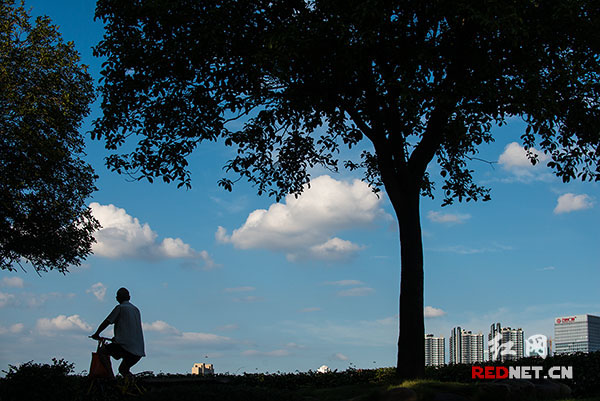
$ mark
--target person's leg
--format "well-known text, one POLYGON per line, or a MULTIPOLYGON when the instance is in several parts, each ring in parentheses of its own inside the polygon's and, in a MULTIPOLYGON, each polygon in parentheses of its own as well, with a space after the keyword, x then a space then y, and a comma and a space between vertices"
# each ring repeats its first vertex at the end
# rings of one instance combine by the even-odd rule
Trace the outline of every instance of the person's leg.
POLYGON ((132 373, 130 372, 130 368, 138 362, 141 358, 140 356, 136 356, 126 351, 124 353, 123 360, 120 365, 118 370, 121 375, 125 377, 128 376, 132 376, 132 373))

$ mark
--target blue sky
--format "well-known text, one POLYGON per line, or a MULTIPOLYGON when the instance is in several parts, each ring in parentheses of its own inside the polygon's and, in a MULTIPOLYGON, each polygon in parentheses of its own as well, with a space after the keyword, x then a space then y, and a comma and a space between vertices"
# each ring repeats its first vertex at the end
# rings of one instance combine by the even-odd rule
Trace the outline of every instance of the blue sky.
MULTIPOLYGON (((334 369, 394 366, 396 357, 399 280, 399 243, 394 214, 385 194, 378 200, 356 174, 313 171, 313 188, 298 199, 289 198, 277 205, 273 199, 258 196, 252 187, 240 181, 231 194, 217 187, 223 165, 235 152, 219 143, 202 145, 192 157, 192 190, 184 190, 162 183, 128 182, 127 177, 108 172, 103 163, 106 153, 100 143, 88 140, 87 158, 100 177, 90 205, 105 228, 98 233, 94 256, 65 276, 52 271, 39 277, 33 272, 1 272, 0 283, 0 368, 27 361, 48 362, 55 356, 75 363, 77 372, 87 369, 95 343, 87 338, 115 305, 114 294, 121 285, 130 289, 133 303, 141 309, 145 332, 147 354, 133 371, 189 372, 194 362, 213 362, 217 372, 307 371, 325 364, 334 369)), ((487 335, 491 323, 523 328, 526 336, 540 333, 553 338, 553 317, 587 313, 600 315, 597 284, 600 280, 599 219, 600 186, 596 183, 561 183, 545 166, 529 166, 517 142, 525 127, 519 120, 511 120, 507 126, 495 129, 496 142, 481 148, 481 158, 499 162, 493 166, 474 161, 477 181, 492 187, 492 201, 440 207, 441 198, 422 200, 422 225, 424 233, 426 332, 447 337, 455 325, 487 335)), ((34 15, 48 14, 59 27, 65 40, 73 40, 95 79, 99 77, 100 62, 92 57, 91 47, 102 37, 102 24, 93 21, 94 1, 37 1, 27 2, 34 15)), ((86 133, 98 111, 97 104, 81 130, 86 133)))

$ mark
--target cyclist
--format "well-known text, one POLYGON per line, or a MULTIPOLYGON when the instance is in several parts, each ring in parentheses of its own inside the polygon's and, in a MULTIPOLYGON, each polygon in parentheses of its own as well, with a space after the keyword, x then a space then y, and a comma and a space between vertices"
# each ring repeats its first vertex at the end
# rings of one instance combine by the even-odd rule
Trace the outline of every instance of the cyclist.
POLYGON ((110 364, 110 356, 118 360, 123 359, 118 369, 122 376, 132 376, 130 368, 138 362, 145 355, 143 334, 141 320, 141 315, 139 309, 129 302, 130 298, 129 291, 125 288, 120 288, 117 292, 116 299, 119 303, 101 324, 91 338, 98 340, 100 339, 100 333, 111 324, 115 324, 113 342, 102 346, 99 350, 100 358, 105 367, 109 368, 110 364))

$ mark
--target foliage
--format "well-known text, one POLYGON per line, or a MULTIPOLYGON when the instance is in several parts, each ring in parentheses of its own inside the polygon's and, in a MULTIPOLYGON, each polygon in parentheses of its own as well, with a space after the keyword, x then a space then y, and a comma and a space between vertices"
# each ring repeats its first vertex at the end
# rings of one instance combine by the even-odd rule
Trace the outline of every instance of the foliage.
MULTIPOLYGON (((377 191, 383 185, 399 220, 401 248, 400 332, 397 368, 404 378, 424 375, 423 258, 419 208, 420 195, 434 197, 434 183, 426 169, 435 158, 440 167, 444 206, 457 200, 490 200, 489 190, 475 183, 468 163, 476 158, 479 145, 493 141, 491 129, 511 117, 522 118, 528 125, 521 138, 532 163, 537 162, 534 146, 550 154, 549 165, 561 179, 600 180, 600 131, 600 82, 600 10, 594 0, 483 0, 387 1, 325 0, 241 0, 119 2, 115 0, 99 0, 96 15, 105 23, 106 33, 94 52, 105 59, 101 91, 103 116, 96 120, 92 136, 102 140, 112 152, 106 163, 115 171, 151 181, 158 177, 189 187, 191 182, 187 159, 200 143, 220 139, 238 153, 224 168, 255 185, 258 192, 281 198, 288 193, 300 194, 308 185, 312 167, 364 169, 364 179, 377 191), (360 158, 338 161, 341 147, 360 147, 360 158)), ((234 181, 224 177, 218 184, 231 191, 234 181)))
POLYGON ((74 395, 80 391, 78 384, 70 375, 74 370, 74 365, 62 359, 58 360, 53 357, 51 365, 47 364, 41 364, 30 361, 17 366, 9 365, 8 371, 3 371, 6 375, 4 379, 0 379, 0 398, 7 401, 20 400, 52 400, 63 401, 74 399, 74 395))
MULTIPOLYGON (((97 17, 106 22, 107 35, 96 48, 96 55, 107 58, 103 72, 103 116, 97 122, 93 135, 104 138, 109 149, 117 150, 132 135, 139 137, 138 147, 130 153, 112 155, 107 162, 116 171, 138 172, 139 179, 158 177, 190 186, 186 158, 201 141, 223 137, 227 145, 238 145, 239 155, 226 166, 257 184, 259 191, 280 197, 290 192, 300 192, 309 179, 308 169, 316 164, 337 169, 336 155, 340 142, 353 147, 365 136, 374 144, 376 155, 364 151, 362 162, 348 161, 348 168, 366 167, 369 182, 379 185, 383 167, 397 173, 403 168, 414 168, 420 183, 427 163, 436 155, 442 168, 446 198, 475 199, 487 193, 471 183, 470 171, 465 168, 464 157, 477 154, 476 145, 491 141, 491 123, 503 123, 509 115, 523 117, 529 125, 522 139, 528 148, 536 145, 536 133, 541 139, 538 145, 552 156, 551 166, 567 181, 577 175, 584 179, 600 178, 597 162, 598 133, 592 122, 599 120, 598 89, 598 11, 590 1, 481 1, 392 2, 386 1, 287 1, 283 2, 214 0, 200 3, 183 1, 123 3, 111 0, 98 1, 97 17), (227 124, 242 117, 238 125, 227 124)), ((427 175, 422 183, 425 193, 432 194, 427 175)), ((229 189, 232 182, 220 181, 229 189)))
POLYGON ((89 105, 94 97, 92 80, 85 67, 79 64, 79 57, 72 42, 64 43, 58 30, 47 17, 38 17, 33 24, 22 3, 16 7, 13 0, 1 0, 0 5, 0 106, 0 185, 0 269, 13 270, 24 261, 29 262, 37 272, 52 269, 65 273, 70 265, 78 265, 91 252, 92 234, 99 226, 84 202, 95 189, 95 176, 91 167, 82 160, 84 141, 78 130, 82 120, 89 112, 89 105))

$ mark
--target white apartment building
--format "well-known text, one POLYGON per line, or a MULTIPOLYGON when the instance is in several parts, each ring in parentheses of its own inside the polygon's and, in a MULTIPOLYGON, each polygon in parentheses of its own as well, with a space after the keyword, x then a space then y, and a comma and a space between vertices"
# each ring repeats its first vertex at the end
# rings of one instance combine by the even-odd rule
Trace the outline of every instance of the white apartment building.
POLYGON ((444 337, 436 337, 432 334, 427 334, 425 337, 425 366, 445 366, 445 341, 444 337))
POLYGON ((522 328, 514 329, 507 327, 502 328, 500 323, 491 324, 489 335, 488 333, 488 351, 489 361, 502 361, 515 360, 523 358, 525 354, 524 345, 524 334, 522 328))
POLYGON ((482 333, 474 334, 470 331, 466 331, 460 327, 456 327, 451 331, 450 342, 450 364, 471 364, 479 362, 484 362, 484 346, 483 335, 482 333))

